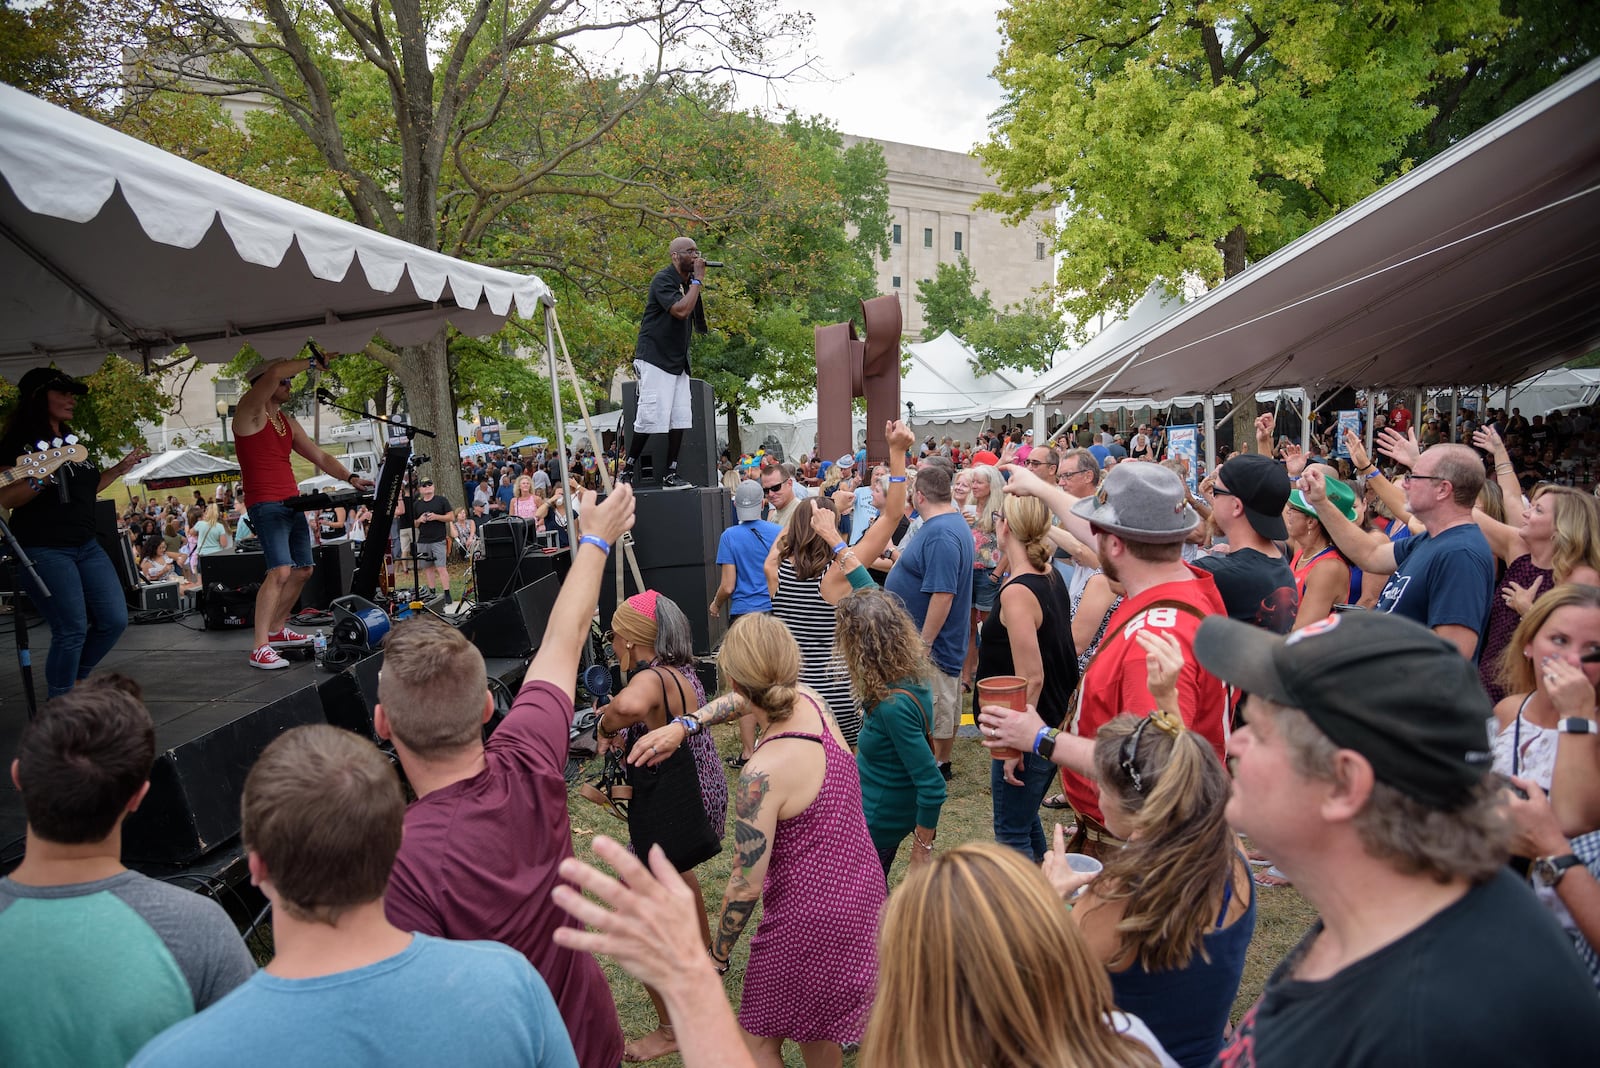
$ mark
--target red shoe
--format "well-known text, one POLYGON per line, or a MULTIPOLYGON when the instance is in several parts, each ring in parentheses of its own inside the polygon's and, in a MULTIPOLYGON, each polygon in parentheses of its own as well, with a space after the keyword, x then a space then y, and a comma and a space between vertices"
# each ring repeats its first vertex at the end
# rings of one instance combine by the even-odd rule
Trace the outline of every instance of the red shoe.
POLYGON ((297 632, 286 627, 278 632, 269 636, 268 645, 274 648, 290 648, 306 646, 313 644, 314 640, 311 636, 297 632))
POLYGON ((252 652, 250 659, 251 666, 266 670, 286 669, 290 667, 289 662, 285 660, 269 645, 263 645, 252 652))

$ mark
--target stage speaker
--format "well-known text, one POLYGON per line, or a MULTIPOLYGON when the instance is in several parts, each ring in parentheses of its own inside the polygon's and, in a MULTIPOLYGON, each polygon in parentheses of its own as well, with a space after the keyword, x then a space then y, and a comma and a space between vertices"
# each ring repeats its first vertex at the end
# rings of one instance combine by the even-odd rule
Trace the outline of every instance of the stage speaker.
MULTIPOLYGON (((714 620, 706 610, 719 584, 720 573, 714 559, 721 534, 728 524, 727 492, 719 486, 687 491, 645 491, 636 495, 636 518, 632 533, 635 554, 646 586, 673 600, 688 618, 693 634, 694 653, 708 655, 725 633, 726 613, 714 620)), ((605 567, 599 606, 603 626, 609 628, 616 601, 616 556, 605 567)), ((636 593, 631 575, 624 562, 625 595, 636 593)))
POLYGON ((479 650, 485 658, 513 659, 530 657, 538 651, 559 591, 559 583, 554 573, 549 573, 517 589, 510 595, 478 604, 471 613, 457 619, 461 631, 479 650))
POLYGON ((521 558, 527 546, 529 523, 519 516, 502 516, 482 523, 479 529, 479 535, 486 559, 501 560, 516 560, 521 558))
POLYGON ((475 599, 482 601, 492 601, 505 597, 522 587, 556 574, 557 563, 555 554, 546 554, 536 548, 527 548, 517 557, 487 557, 474 561, 475 599))
MULTIPOLYGON (((715 398, 711 385, 703 380, 690 379, 690 395, 693 426, 685 431, 678 461, 678 475, 700 487, 710 487, 718 484, 715 398)), ((667 434, 651 435, 637 465, 635 489, 658 485, 667 472, 667 434)), ((630 454, 637 406, 638 381, 624 381, 622 385, 623 415, 620 427, 624 454, 630 454)))
POLYGON ((223 552, 199 557, 200 577, 204 586, 221 585, 229 589, 239 589, 253 584, 258 586, 266 577, 265 557, 263 552, 223 552))
POLYGON ((115 502, 110 500, 96 500, 94 510, 97 541, 110 558, 117 573, 130 604, 136 603, 135 592, 140 583, 131 544, 125 535, 120 535, 117 530, 118 511, 115 502))
POLYGON ((348 542, 337 542, 313 547, 314 570, 301 591, 299 602, 300 607, 329 608, 335 600, 350 593, 355 571, 355 546, 348 542))
POLYGON ((150 776, 151 788, 140 808, 126 819, 123 834, 124 861, 187 864, 240 832, 239 801, 247 773, 264 748, 283 732, 295 726, 323 722, 323 707, 315 687, 305 686, 241 716, 236 703, 219 702, 174 720, 170 727, 193 737, 175 746, 164 748, 158 727, 158 755, 150 776))
POLYGON ((381 650, 357 661, 349 667, 330 676, 317 687, 325 720, 329 723, 377 741, 373 725, 373 714, 378 701, 378 677, 384 660, 381 650))

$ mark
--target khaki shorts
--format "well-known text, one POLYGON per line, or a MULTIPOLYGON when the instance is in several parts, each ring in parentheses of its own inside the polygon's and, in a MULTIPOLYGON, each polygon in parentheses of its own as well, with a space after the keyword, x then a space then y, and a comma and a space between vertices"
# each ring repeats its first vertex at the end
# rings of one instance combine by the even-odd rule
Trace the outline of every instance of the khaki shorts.
POLYGON ((954 737, 960 716, 962 690, 959 675, 946 675, 935 669, 932 679, 933 700, 932 737, 936 739, 949 739, 954 737))

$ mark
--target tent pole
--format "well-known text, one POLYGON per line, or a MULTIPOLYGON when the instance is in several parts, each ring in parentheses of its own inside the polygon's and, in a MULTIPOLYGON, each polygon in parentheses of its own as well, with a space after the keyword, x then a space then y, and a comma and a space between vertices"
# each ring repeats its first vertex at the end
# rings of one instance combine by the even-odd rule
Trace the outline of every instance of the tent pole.
POLYGON ((1365 430, 1364 435, 1365 448, 1370 459, 1373 448, 1374 426, 1376 410, 1376 389, 1368 389, 1367 394, 1365 430))
POLYGON ((1128 358, 1099 389, 1094 392, 1065 422, 1069 424, 1076 423, 1079 417, 1089 410, 1131 364, 1143 353, 1142 347, 1133 352, 1128 358))
POLYGON ((567 443, 560 394, 560 377, 557 364, 554 333, 555 301, 553 294, 546 294, 539 299, 545 310, 545 344, 547 360, 547 372, 552 394, 552 407, 559 473, 562 481, 563 503, 567 516, 567 527, 570 549, 575 555, 577 529, 575 523, 576 514, 573 504, 570 486, 571 481, 567 455, 567 443))
POLYGON ((1449 432, 1447 440, 1453 443, 1457 442, 1460 401, 1460 385, 1452 385, 1451 390, 1451 411, 1449 432))
POLYGON ((1042 445, 1048 442, 1048 430, 1045 405, 1040 401, 1033 406, 1033 429, 1036 441, 1042 445))
POLYGON ((1205 450, 1205 473, 1208 477, 1216 468, 1215 427, 1215 400, 1213 394, 1207 393, 1204 398, 1205 450))
POLYGON ((1302 386, 1302 440, 1301 445, 1303 453, 1309 457, 1311 451, 1313 408, 1313 395, 1311 389, 1302 386))

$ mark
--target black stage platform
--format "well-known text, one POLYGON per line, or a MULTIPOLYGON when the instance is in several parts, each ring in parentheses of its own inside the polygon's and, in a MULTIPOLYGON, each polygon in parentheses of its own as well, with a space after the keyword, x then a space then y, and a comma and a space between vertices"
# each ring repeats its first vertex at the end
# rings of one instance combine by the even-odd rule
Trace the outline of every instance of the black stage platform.
MULTIPOLYGON (((380 654, 372 654, 345 671, 332 673, 307 660, 292 661, 289 669, 265 671, 249 666, 249 630, 202 631, 198 612, 176 622, 131 626, 98 669, 119 671, 139 682, 155 724, 158 759, 147 801, 128 823, 123 852, 130 866, 155 875, 235 885, 246 878, 238 847, 238 794, 249 766, 273 736, 299 723, 328 721, 369 735, 380 654)), ((16 655, 11 614, 0 616, 0 754, 8 770, 28 714, 16 655)), ((0 787, 0 874, 10 870, 20 859, 26 832, 21 800, 7 772, 0 787)), ((43 667, 49 644, 49 628, 30 614, 28 627, 37 695, 44 701, 43 667)), ((530 658, 524 656, 486 658, 489 675, 516 692, 530 658)))

